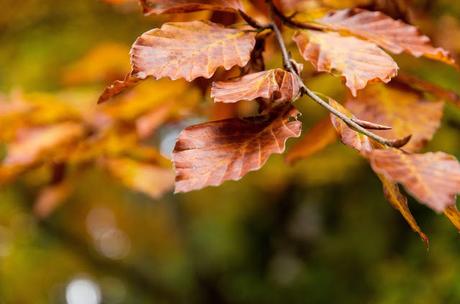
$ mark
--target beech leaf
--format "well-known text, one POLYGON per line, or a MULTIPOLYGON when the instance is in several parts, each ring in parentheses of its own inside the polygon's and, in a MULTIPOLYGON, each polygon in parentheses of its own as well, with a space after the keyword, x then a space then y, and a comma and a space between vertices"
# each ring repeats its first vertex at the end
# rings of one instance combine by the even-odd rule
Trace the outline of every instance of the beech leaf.
POLYGON ((400 150, 394 149, 386 149, 382 150, 374 150, 369 153, 369 157, 373 170, 377 173, 383 175, 388 179, 393 182, 402 184, 407 191, 419 201, 437 212, 442 212, 449 206, 453 206, 456 202, 456 196, 460 191, 460 164, 454 157, 442 152, 421 154, 408 154, 400 150))
POLYGON ((215 102, 233 103, 245 100, 254 100, 258 98, 262 98, 279 102, 290 102, 299 96, 300 90, 300 86, 297 77, 291 73, 281 69, 276 69, 246 75, 234 81, 216 82, 212 84, 211 95, 215 102))
POLYGON ((355 97, 358 90, 365 88, 368 83, 380 81, 387 83, 397 75, 398 67, 395 61, 386 53, 375 44, 353 37, 345 37, 333 32, 327 32, 304 31, 296 33, 294 39, 304 59, 310 61, 317 71, 333 73, 336 71, 346 78, 346 85, 351 91, 355 97))
POLYGON ((346 9, 344 10, 336 11, 323 18, 318 20, 318 22, 328 26, 330 29, 347 33, 366 39, 393 53, 398 54, 406 52, 416 57, 424 56, 428 58, 434 59, 448 64, 455 65, 455 61, 448 52, 441 48, 434 48, 431 44, 430 39, 426 36, 421 34, 416 27, 394 19, 380 12, 373 12, 360 9, 346 9))
POLYGON ((178 13, 191 12, 203 10, 210 10, 221 11, 234 12, 239 10, 243 10, 240 0, 140 0, 143 10, 144 14, 148 15, 151 14, 171 14, 178 13))
POLYGON ((168 77, 174 80, 181 78, 191 81, 199 77, 211 78, 219 66, 228 70, 235 66, 243 67, 249 62, 252 51, 255 45, 255 33, 228 28, 208 21, 193 21, 187 22, 166 23, 159 29, 154 29, 143 34, 135 42, 131 50, 131 61, 133 68, 133 76, 142 79, 151 76, 157 79, 164 77, 168 77))
POLYGON ((306 132, 304 132, 303 138, 292 146, 286 155, 286 162, 291 165, 295 163, 300 160, 307 158, 318 152, 322 150, 330 144, 337 140, 337 135, 329 117, 320 121, 311 128, 306 132))
POLYGON ((251 171, 258 170, 265 164, 271 154, 284 152, 287 139, 300 136, 301 130, 301 122, 296 119, 299 113, 294 107, 290 106, 278 112, 274 112, 269 115, 244 119, 230 119, 200 124, 184 129, 178 139, 173 154, 173 159, 176 170, 176 192, 186 192, 203 188, 207 186, 217 186, 228 180, 238 180, 251 171))
POLYGON ((451 206, 449 206, 444 210, 444 214, 451 222, 456 228, 459 232, 460 230, 460 212, 455 204, 451 206))
POLYGON ((367 88, 360 93, 357 98, 349 98, 345 106, 358 118, 393 127, 389 130, 378 130, 373 133, 389 139, 397 139, 412 135, 410 142, 404 146, 404 150, 410 152, 415 152, 420 151, 433 136, 440 126, 443 114, 444 102, 438 102, 427 100, 420 94, 414 91, 382 86, 373 86, 367 88))

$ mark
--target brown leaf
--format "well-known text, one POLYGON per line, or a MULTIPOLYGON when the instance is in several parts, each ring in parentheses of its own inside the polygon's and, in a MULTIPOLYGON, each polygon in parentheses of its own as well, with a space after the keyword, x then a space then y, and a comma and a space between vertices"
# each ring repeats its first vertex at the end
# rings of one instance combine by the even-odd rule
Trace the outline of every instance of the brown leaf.
POLYGON ((458 210, 456 205, 451 205, 453 206, 448 206, 444 211, 444 215, 448 218, 457 229, 459 232, 460 230, 460 211, 458 210))
POLYGON ((233 103, 245 100, 254 100, 258 98, 262 98, 277 102, 290 102, 300 95, 300 86, 297 77, 289 72, 281 69, 273 69, 275 70, 264 71, 257 73, 246 75, 234 81, 218 82, 213 83, 211 91, 211 96, 215 102, 233 103))
POLYGON ((225 27, 208 21, 195 21, 189 22, 166 23, 159 29, 154 29, 145 33, 138 38, 131 49, 131 60, 133 68, 133 76, 142 79, 151 76, 157 78, 168 77, 174 80, 181 78, 191 81, 199 77, 210 78, 215 72, 218 67, 223 67, 228 70, 235 66, 243 67, 249 62, 252 50, 255 45, 255 34, 225 27))
POLYGON ((300 113, 294 108, 290 106, 281 111, 267 116, 244 119, 230 119, 206 123, 189 127, 182 131, 177 141, 173 154, 173 159, 176 170, 176 192, 186 192, 201 189, 207 186, 217 186, 228 180, 239 180, 248 172, 260 169, 266 162, 271 154, 284 152, 286 139, 300 136, 301 128, 301 123, 295 119, 300 113))
POLYGON ((330 144, 337 140, 337 135, 329 117, 320 121, 306 132, 301 140, 294 145, 290 149, 286 155, 286 160, 288 164, 293 164, 300 160, 305 159, 318 152, 322 150, 330 144))
POLYGON ((415 232, 418 233, 421 238, 425 243, 428 247, 429 242, 428 238, 418 225, 409 208, 407 198, 401 193, 398 185, 390 181, 384 176, 379 174, 378 176, 382 183, 384 192, 386 199, 390 202, 393 207, 399 211, 406 221, 415 232))
MULTIPOLYGON (((371 140, 366 136, 357 132, 352 129, 343 121, 335 116, 336 115, 331 114, 330 117, 332 123, 341 141, 346 145, 355 149, 363 155, 365 155, 369 152, 373 150, 373 144, 371 140)), ((354 118, 353 117, 352 113, 336 101, 330 98, 329 99, 329 104, 339 111, 345 114, 350 118, 354 118)))
POLYGON ((221 11, 234 12, 243 9, 241 2, 238 0, 140 0, 143 10, 144 14, 148 15, 151 14, 171 14, 188 12, 192 12, 202 10, 210 10, 221 11))
POLYGON ((355 97, 358 90, 365 88, 369 82, 381 81, 387 83, 397 75, 398 67, 392 58, 375 44, 353 37, 345 37, 333 32, 328 33, 311 31, 303 31, 298 33, 293 37, 304 59, 310 61, 317 71, 332 73, 336 71, 346 78, 346 85, 351 91, 355 97))
POLYGON ((98 100, 98 104, 99 104, 103 103, 116 96, 124 92, 124 91, 133 87, 139 82, 139 78, 133 77, 129 73, 124 80, 117 80, 105 89, 101 95, 98 100))
POLYGON ((148 195, 153 199, 157 199, 170 190, 171 190, 174 184, 174 175, 171 169, 163 168, 153 164, 140 162, 127 158, 112 158, 104 161, 105 166, 112 175, 117 178, 127 187, 137 191, 142 192, 148 195))
POLYGON ((65 181, 60 183, 49 186, 41 190, 36 201, 34 205, 34 214, 40 218, 46 218, 67 199, 72 193, 73 188, 71 184, 65 181))
POLYGON ((438 212, 442 212, 449 206, 453 206, 456 201, 456 196, 460 191, 460 165, 454 157, 442 152, 421 154, 408 154, 402 151, 395 149, 387 149, 383 150, 374 150, 369 153, 369 157, 373 170, 377 173, 383 175, 392 182, 396 182, 402 184, 409 193, 422 203, 438 212))
POLYGON ((433 59, 441 61, 448 64, 455 65, 455 62, 448 52, 441 48, 434 48, 431 44, 430 39, 426 36, 421 34, 416 27, 407 24, 401 21, 392 19, 391 17, 387 16, 380 12, 372 12, 360 9, 347 9, 334 12, 323 18, 317 21, 334 30, 339 31, 354 35, 368 40, 375 43, 393 53, 398 54, 406 51, 416 57, 424 56, 433 59))
POLYGON ((384 86, 373 86, 367 88, 360 93, 357 98, 350 97, 346 103, 346 107, 358 118, 386 125, 391 126, 392 130, 387 130, 375 131, 376 134, 389 139, 397 139, 412 135, 411 141, 403 147, 405 151, 412 152, 420 151, 433 136, 440 126, 443 113, 444 103, 426 100, 422 95, 414 91, 388 87, 384 86))

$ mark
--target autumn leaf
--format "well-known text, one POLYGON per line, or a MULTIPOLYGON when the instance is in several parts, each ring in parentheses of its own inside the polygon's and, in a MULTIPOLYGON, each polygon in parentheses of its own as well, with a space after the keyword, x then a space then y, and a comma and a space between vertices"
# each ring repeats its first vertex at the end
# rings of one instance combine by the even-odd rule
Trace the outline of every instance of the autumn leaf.
POLYGON ((457 229, 459 232, 460 230, 460 212, 455 204, 451 206, 448 206, 444 211, 444 215, 448 218, 457 229))
POLYGON ((440 126, 443 114, 444 102, 431 101, 426 99, 423 95, 409 89, 402 89, 395 87, 373 86, 367 88, 358 94, 356 98, 350 97, 346 103, 346 107, 358 118, 380 124, 391 126, 393 128, 389 130, 374 131, 376 134, 389 139, 397 139, 412 135, 410 142, 404 146, 404 150, 410 152, 415 152, 420 151, 433 136, 440 126))
POLYGON ((8 145, 7 155, 3 162, 3 164, 10 166, 28 166, 47 158, 51 155, 58 155, 58 151, 62 151, 70 145, 76 144, 80 138, 84 135, 84 129, 82 125, 74 122, 64 122, 59 124, 43 127, 32 128, 20 133, 16 140, 8 145))
POLYGON ((336 11, 317 21, 323 24, 327 25, 330 29, 351 34, 370 41, 393 53, 398 54, 406 52, 416 57, 423 56, 450 64, 455 66, 455 62, 448 52, 440 48, 434 48, 431 44, 430 39, 426 36, 421 34, 416 27, 407 24, 401 21, 392 19, 391 17, 387 16, 380 12, 372 12, 360 9, 347 9, 336 11))
POLYGON ((291 73, 281 69, 273 69, 275 70, 264 71, 257 73, 246 75, 233 81, 217 82, 213 83, 211 90, 211 96, 215 102, 233 103, 245 100, 254 100, 258 98, 263 98, 267 100, 278 102, 291 102, 299 96, 300 90, 300 86, 297 77, 291 73))
POLYGON ((239 10, 243 10, 242 3, 238 0, 140 0, 143 10, 144 14, 148 15, 151 14, 171 14, 189 12, 197 11, 202 10, 211 10, 220 11, 235 12, 239 10))
POLYGON ((105 160, 104 164, 110 174, 121 181, 125 186, 134 190, 147 194, 152 198, 157 199, 173 188, 174 182, 174 175, 171 169, 163 168, 153 164, 140 162, 127 158, 111 158, 105 160))
POLYGON ((382 150, 374 150, 369 153, 369 157, 372 167, 375 172, 384 176, 388 179, 393 182, 402 184, 407 191, 419 201, 438 212, 443 212, 446 208, 455 204, 456 200, 456 196, 460 191, 460 165, 455 158, 442 152, 421 154, 408 154, 400 150, 394 149, 386 149, 382 150))
POLYGON ((59 183, 48 186, 42 189, 39 193, 34 205, 34 214, 40 218, 46 218, 67 199, 69 198, 73 190, 73 186, 68 181, 64 181, 59 183))
POLYGON ((164 77, 168 77, 174 80, 181 78, 191 81, 199 77, 210 78, 220 66, 228 70, 235 66, 243 67, 249 62, 252 51, 255 45, 255 34, 225 27, 208 21, 194 21, 190 22, 165 23, 160 29, 154 29, 145 33, 138 38, 131 49, 131 60, 133 68, 133 76, 142 79, 151 76, 157 79, 164 77))
POLYGON ((239 180, 248 172, 260 169, 266 162, 271 154, 284 152, 286 139, 300 136, 301 124, 296 118, 300 113, 294 108, 290 106, 281 111, 267 116, 244 119, 229 119, 196 125, 185 129, 178 138, 173 154, 173 159, 176 170, 176 192, 186 192, 203 188, 207 186, 217 186, 228 180, 239 180))
MULTIPOLYGON (((357 132, 349 127, 344 121, 338 118, 332 114, 330 114, 330 118, 333 125, 341 141, 346 145, 360 152, 363 156, 374 149, 372 141, 366 136, 362 134, 357 132)), ((329 99, 329 104, 342 113, 346 115, 350 118, 354 117, 352 113, 336 101, 330 98, 329 99)))
POLYGON ((357 95, 357 91, 365 88, 368 83, 380 81, 387 83, 397 75, 398 67, 392 58, 375 44, 353 37, 345 37, 333 32, 302 31, 295 34, 294 39, 304 59, 310 61, 317 71, 333 73, 336 71, 346 79, 346 85, 351 91, 354 97, 357 95))
POLYGON ((291 165, 302 159, 307 158, 316 153, 322 150, 330 144, 337 140, 337 135, 329 117, 320 121, 306 132, 301 140, 292 146, 286 155, 286 162, 291 165))
POLYGON ((406 221, 415 232, 419 234, 420 237, 426 244, 428 247, 429 242, 428 238, 418 225, 409 208, 407 198, 400 191, 399 186, 395 183, 389 180, 384 176, 379 174, 378 176, 382 183, 385 196, 388 201, 393 207, 399 211, 406 221))

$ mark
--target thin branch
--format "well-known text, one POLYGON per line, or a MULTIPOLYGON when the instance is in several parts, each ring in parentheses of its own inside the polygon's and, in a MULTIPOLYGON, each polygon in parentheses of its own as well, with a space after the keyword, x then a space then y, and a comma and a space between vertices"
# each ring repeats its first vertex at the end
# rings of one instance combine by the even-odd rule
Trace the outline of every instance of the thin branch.
MULTIPOLYGON (((321 98, 306 86, 298 72, 294 67, 291 59, 280 30, 274 22, 269 25, 274 32, 283 57, 283 62, 286 69, 296 76, 301 87, 303 95, 307 95, 318 104, 325 108, 334 115, 346 123, 349 127, 362 134, 365 135, 379 143, 388 146, 398 148, 404 146, 410 140, 411 136, 402 139, 394 140, 390 140, 379 136, 371 132, 366 129, 369 125, 363 127, 363 122, 354 118, 351 118, 336 109, 327 102, 321 98)), ((380 126, 385 128, 387 126, 380 126)))

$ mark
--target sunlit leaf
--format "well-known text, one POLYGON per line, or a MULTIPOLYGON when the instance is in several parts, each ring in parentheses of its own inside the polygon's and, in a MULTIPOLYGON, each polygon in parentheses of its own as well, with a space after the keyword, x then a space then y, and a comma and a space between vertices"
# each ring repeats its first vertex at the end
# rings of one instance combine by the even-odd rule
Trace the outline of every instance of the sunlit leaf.
POLYGON ((300 114, 295 108, 289 107, 281 112, 273 113, 267 117, 259 117, 244 119, 231 119, 206 123, 186 128, 180 135, 173 153, 173 158, 176 170, 176 192, 186 192, 203 188, 207 186, 217 186, 228 180, 239 180, 248 172, 260 169, 266 162, 271 154, 284 152, 286 139, 300 136, 301 128, 301 123, 295 119, 300 114))
POLYGON ((375 44, 353 37, 345 37, 333 32, 328 33, 311 31, 303 31, 298 33, 293 37, 304 59, 310 61, 317 71, 333 73, 336 71, 346 79, 346 85, 355 97, 358 90, 364 89, 369 82, 381 81, 387 83, 397 75, 398 67, 392 58, 375 44))
POLYGON ((448 218, 457 229, 459 232, 460 230, 460 212, 455 204, 451 206, 448 206, 444 211, 444 215, 448 218))
POLYGON ((258 98, 262 98, 277 102, 288 102, 292 101, 299 96, 300 88, 297 77, 289 72, 281 69, 272 70, 246 75, 234 81, 218 82, 213 83, 211 91, 211 97, 213 97, 215 102, 233 103, 244 100, 254 100, 258 98))
POLYGON ((449 206, 453 206, 456 201, 456 196, 460 191, 460 164, 454 157, 442 152, 421 154, 408 154, 402 151, 395 149, 385 149, 383 150, 374 150, 370 152, 369 157, 372 167, 375 172, 384 176, 391 181, 402 184, 407 191, 419 201, 438 212, 442 212, 449 206))
POLYGON ((417 57, 424 56, 450 64, 455 64, 455 62, 448 52, 440 48, 435 48, 431 45, 430 40, 427 36, 421 34, 416 27, 407 24, 401 21, 392 19, 391 17, 385 15, 380 12, 374 12, 358 9, 347 9, 334 12, 323 18, 317 21, 323 24, 328 25, 331 29, 349 33, 368 40, 375 43, 393 53, 399 54, 405 51, 417 57))
POLYGON ((138 38, 131 49, 131 58, 133 69, 133 76, 142 79, 151 76, 157 78, 168 77, 174 80, 181 78, 191 81, 199 77, 210 78, 220 66, 228 70, 235 66, 243 67, 249 62, 251 53, 255 45, 255 34, 225 27, 208 21, 194 21, 189 22, 166 23, 159 29, 154 29, 145 33, 138 38))

